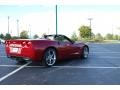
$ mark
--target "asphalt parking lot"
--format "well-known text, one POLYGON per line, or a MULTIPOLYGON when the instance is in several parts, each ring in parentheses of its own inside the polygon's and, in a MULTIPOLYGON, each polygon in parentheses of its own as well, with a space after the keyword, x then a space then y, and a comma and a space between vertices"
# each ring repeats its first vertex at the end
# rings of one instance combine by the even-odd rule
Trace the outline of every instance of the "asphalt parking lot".
POLYGON ((4 47, 4 45, 0 45, 0 85, 60 85, 69 85, 73 84, 82 85, 104 85, 120 84, 120 44, 105 44, 89 43, 90 51, 89 58, 85 60, 77 59, 63 61, 58 63, 54 66, 50 68, 48 68, 44 67, 39 65, 41 64, 29 62, 22 64, 17 63, 17 62, 6 57, 4 47))

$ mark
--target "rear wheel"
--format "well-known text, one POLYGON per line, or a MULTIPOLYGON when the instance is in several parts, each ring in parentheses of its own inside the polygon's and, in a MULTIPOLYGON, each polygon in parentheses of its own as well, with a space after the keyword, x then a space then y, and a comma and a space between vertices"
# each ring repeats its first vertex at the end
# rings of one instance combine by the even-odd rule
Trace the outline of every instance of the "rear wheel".
POLYGON ((50 49, 47 49, 44 55, 42 62, 43 65, 48 66, 53 66, 55 64, 56 60, 56 50, 52 48, 48 48, 50 49))
POLYGON ((89 49, 86 45, 83 49, 82 59, 83 57, 83 59, 87 59, 88 58, 89 50, 89 49))

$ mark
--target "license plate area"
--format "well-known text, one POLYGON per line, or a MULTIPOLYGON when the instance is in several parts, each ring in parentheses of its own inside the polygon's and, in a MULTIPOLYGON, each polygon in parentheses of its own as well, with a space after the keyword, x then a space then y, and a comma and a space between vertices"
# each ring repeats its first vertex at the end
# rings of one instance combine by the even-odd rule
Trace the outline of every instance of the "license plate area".
POLYGON ((10 47, 10 52, 13 53, 21 53, 21 48, 14 47, 10 47))

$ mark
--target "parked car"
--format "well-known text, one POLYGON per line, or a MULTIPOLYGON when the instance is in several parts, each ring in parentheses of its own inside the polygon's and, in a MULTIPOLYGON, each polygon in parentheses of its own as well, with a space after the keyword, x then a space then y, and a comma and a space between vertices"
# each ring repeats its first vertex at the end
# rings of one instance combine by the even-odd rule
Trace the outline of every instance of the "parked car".
POLYGON ((15 59, 19 62, 21 62, 27 60, 38 61, 42 63, 43 65, 48 66, 53 66, 56 62, 58 60, 64 60, 70 58, 74 58, 81 57, 85 59, 88 58, 89 50, 89 49, 88 45, 87 45, 83 43, 78 43, 77 41, 77 43, 73 41, 67 37, 63 35, 45 35, 44 38, 38 39, 21 39, 11 40, 7 40, 5 44, 6 53, 9 59, 10 58, 15 59))

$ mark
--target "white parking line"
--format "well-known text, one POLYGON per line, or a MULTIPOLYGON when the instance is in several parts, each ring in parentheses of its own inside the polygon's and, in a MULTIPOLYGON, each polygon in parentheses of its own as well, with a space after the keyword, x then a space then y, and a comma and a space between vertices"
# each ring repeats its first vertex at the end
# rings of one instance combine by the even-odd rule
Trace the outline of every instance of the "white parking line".
MULTIPOLYGON (((80 68, 93 69, 120 69, 120 66, 117 67, 113 66, 114 67, 110 66, 111 67, 103 66, 53 66, 50 68, 80 68)), ((20 65, 0 65, 0 67, 20 67, 20 65)), ((33 68, 41 68, 46 66, 26 66, 29 64, 25 65, 24 66, 24 67, 33 68)), ((18 69, 18 71, 19 71, 19 70, 18 69)))
MULTIPOLYGON (((98 58, 98 59, 120 59, 120 57, 116 56, 113 57, 113 56, 98 56, 98 57, 95 57, 95 58, 98 58)), ((94 57, 93 58, 94 58, 94 57)))
POLYGON ((113 54, 113 53, 117 54, 116 53, 120 54, 120 52, 109 52, 111 51, 107 52, 109 51, 105 52, 101 51, 103 52, 90 52, 91 54, 100 53, 105 53, 103 54, 108 53, 109 55, 109 53, 113 54))
MULTIPOLYGON (((103 66, 99 67, 93 66, 85 66, 87 67, 81 66, 51 66, 54 68, 81 68, 94 69, 112 69, 117 68, 115 69, 119 68, 120 68, 120 67, 107 67, 103 66)), ((32 68, 36 68, 39 67, 37 68, 41 67, 45 67, 43 66, 25 66, 27 67, 32 68)))
POLYGON ((120 68, 120 67, 108 67, 102 66, 104 67, 100 66, 102 67, 90 66, 85 66, 87 67, 81 66, 52 66, 58 68, 58 67, 65 68, 80 68, 93 69, 115 69, 120 68))
MULTIPOLYGON (((21 67, 21 65, 0 65, 0 67, 21 67)), ((46 67, 44 66, 24 66, 27 67, 46 67)))
POLYGON ((1 57, 3 58, 4 57, 6 58, 7 56, 0 56, 1 57))
MULTIPOLYGON (((120 68, 120 67, 108 67, 102 66, 104 67, 100 66, 102 67, 90 66, 85 66, 87 67, 79 66, 53 66, 51 67, 58 68, 80 68, 93 69, 115 69, 120 68)), ((44 67, 42 66, 25 66, 28 67, 44 67)))
POLYGON ((25 64, 13 71, 6 75, 1 78, 0 77, 0 82, 1 82, 5 79, 19 71, 25 67, 32 62, 29 62, 25 64))
POLYGON ((0 67, 20 67, 22 65, 0 65, 0 67))
POLYGON ((4 52, 0 52, 0 54, 7 54, 4 52))

